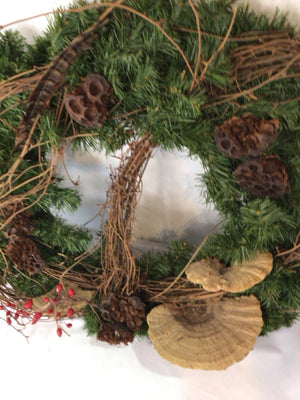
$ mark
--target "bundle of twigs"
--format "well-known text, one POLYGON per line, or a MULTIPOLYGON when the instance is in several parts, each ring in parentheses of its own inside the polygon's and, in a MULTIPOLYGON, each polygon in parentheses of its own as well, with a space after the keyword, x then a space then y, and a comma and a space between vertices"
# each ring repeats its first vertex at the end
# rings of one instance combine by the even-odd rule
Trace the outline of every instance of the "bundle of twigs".
POLYGON ((284 32, 282 33, 274 33, 266 38, 255 44, 250 43, 240 46, 232 52, 231 59, 234 66, 234 78, 239 88, 247 87, 246 85, 255 83, 256 80, 263 78, 268 79, 278 74, 282 76, 286 75, 293 70, 293 73, 300 71, 300 41, 290 37, 288 32, 284 32))
POLYGON ((174 284, 175 278, 170 276, 169 278, 165 278, 159 281, 155 280, 145 280, 140 283, 139 288, 147 300, 151 302, 164 303, 178 303, 190 301, 194 301, 207 300, 211 298, 222 297, 225 292, 223 291, 213 292, 209 292, 204 289, 198 287, 200 286, 194 284, 187 279, 183 277, 179 278, 174 284))
POLYGON ((299 243, 300 235, 300 231, 296 239, 293 247, 287 250, 278 253, 277 256, 281 258, 282 262, 286 269, 291 270, 292 270, 300 266, 300 241, 299 243))

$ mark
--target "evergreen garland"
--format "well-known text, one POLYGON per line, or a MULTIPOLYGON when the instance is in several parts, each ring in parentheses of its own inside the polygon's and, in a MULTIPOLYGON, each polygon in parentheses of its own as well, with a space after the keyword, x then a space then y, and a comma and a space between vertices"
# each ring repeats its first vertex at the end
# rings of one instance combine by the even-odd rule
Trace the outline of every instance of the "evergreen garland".
MULTIPOLYGON (((70 269, 75 273, 72 283, 76 284, 77 277, 91 276, 83 289, 93 290, 93 299, 84 310, 87 332, 96 334, 104 322, 99 307, 101 296, 98 291, 99 283, 92 284, 103 271, 101 246, 92 247, 92 235, 83 228, 66 224, 63 220, 54 216, 53 209, 75 211, 81 202, 76 189, 63 188, 60 177, 53 172, 54 160, 59 160, 66 147, 105 150, 109 154, 149 134, 154 144, 166 149, 186 149, 203 163, 205 172, 199 179, 203 195, 218 211, 223 221, 220 232, 210 236, 196 258, 215 257, 228 265, 250 259, 258 252, 271 252, 274 256, 274 267, 271 273, 260 283, 243 293, 247 295, 254 294, 260 300, 264 319, 263 335, 282 326, 290 326, 297 317, 300 303, 300 272, 297 266, 290 268, 279 254, 299 246, 297 242, 300 229, 300 151, 299 64, 300 44, 293 27, 288 24, 286 17, 278 14, 270 21, 266 16, 254 14, 246 6, 233 11, 229 0, 202 1, 193 7, 188 0, 167 1, 127 0, 124 4, 115 8, 104 25, 99 28, 97 39, 69 68, 60 87, 52 98, 46 111, 42 113, 34 131, 35 145, 24 156, 13 173, 13 189, 5 188, 7 176, 20 157, 21 149, 15 149, 15 134, 25 113, 29 92, 34 86, 34 74, 28 76, 28 89, 6 96, 1 87, 13 76, 34 69, 41 75, 50 62, 78 36, 96 22, 103 11, 100 5, 80 12, 55 13, 46 32, 35 40, 35 44, 29 46, 18 32, 10 31, 0 34, 0 107, 0 169, 3 198, 1 219, 0 256, 1 289, 11 285, 19 295, 29 298, 45 294, 61 282, 61 275, 70 269), (265 120, 279 120, 279 134, 262 155, 275 155, 284 162, 289 178, 291 190, 282 196, 275 198, 257 196, 239 186, 232 173, 242 160, 229 158, 217 148, 214 137, 215 128, 233 116, 239 117, 249 114, 265 120), (110 99, 108 117, 101 128, 86 128, 74 121, 70 123, 67 111, 62 105, 64 95, 80 85, 83 77, 93 73, 103 75, 113 88, 113 95, 110 99), (34 225, 31 234, 47 267, 45 271, 32 277, 20 269, 4 254, 14 220, 8 218, 6 208, 11 196, 19 196, 20 201, 12 204, 27 208, 34 225), (233 59, 236 52, 247 46, 256 46, 278 38, 279 47, 281 40, 290 40, 296 49, 295 61, 285 71, 268 73, 272 65, 245 81, 238 78, 233 59), (200 19, 201 42, 199 41, 198 15, 200 19), (194 70, 198 73, 198 83, 193 79, 194 70)), ((190 260, 195 249, 183 242, 173 242, 166 253, 148 253, 135 260, 141 275, 150 280, 161 281, 178 275, 190 260)), ((150 301, 145 304, 147 313, 160 302, 150 301)), ((72 7, 76 9, 87 6, 84 1, 77 1, 72 7)), ((134 334, 141 334, 148 330, 145 322, 134 334)), ((104 244, 106 238, 99 232, 104 244)))

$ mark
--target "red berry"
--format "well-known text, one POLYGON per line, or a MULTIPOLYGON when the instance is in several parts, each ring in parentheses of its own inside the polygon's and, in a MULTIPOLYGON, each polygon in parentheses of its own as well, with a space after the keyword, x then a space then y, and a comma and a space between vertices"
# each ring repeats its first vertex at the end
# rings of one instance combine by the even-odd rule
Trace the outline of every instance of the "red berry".
POLYGON ((11 307, 11 303, 9 302, 7 302, 6 305, 7 307, 11 307))
POLYGON ((67 326, 69 328, 73 327, 72 326, 72 323, 68 323, 67 326))
POLYGON ((61 312, 58 312, 56 315, 57 318, 60 318, 61 316, 61 312))
POLYGON ((15 319, 17 320, 18 319, 20 314, 17 312, 16 312, 14 316, 15 319))
POLYGON ((61 292, 63 287, 62 283, 59 283, 56 287, 57 294, 58 293, 60 293, 61 292))
POLYGON ((29 317, 31 315, 29 313, 23 310, 21 310, 21 312, 24 318, 25 317, 29 317))
POLYGON ((41 312, 37 312, 33 317, 33 319, 32 324, 33 324, 37 323, 40 318, 42 317, 42 313, 41 312))
POLYGON ((62 283, 59 283, 57 287, 56 288, 56 292, 59 293, 60 293, 63 287, 62 283))
POLYGON ((25 304, 25 308, 27 309, 31 309, 32 308, 33 302, 32 298, 30 298, 25 304))
POLYGON ((60 338, 62 335, 62 329, 61 328, 57 328, 57 334, 60 338))
POLYGON ((68 290, 68 294, 70 297, 74 297, 75 295, 75 290, 74 289, 70 289, 68 290))
POLYGON ((6 313, 6 316, 10 316, 11 315, 11 311, 8 310, 6 313))
POLYGON ((47 312, 49 314, 54 314, 55 311, 54 308, 49 308, 47 312))
POLYGON ((52 301, 53 303, 57 303, 58 301, 58 299, 57 298, 53 298, 52 301))
POLYGON ((71 318, 73 317, 74 313, 74 309, 73 308, 69 308, 67 312, 68 317, 71 318))
POLYGON ((16 308, 16 304, 12 303, 9 305, 13 308, 16 308))
POLYGON ((12 321, 10 317, 7 317, 7 322, 10 326, 12 323, 12 321))
POLYGON ((44 301, 46 302, 50 302, 50 301, 49 297, 44 297, 44 301))
POLYGON ((4 310, 4 306, 2 305, 0 305, 0 310, 4 310))

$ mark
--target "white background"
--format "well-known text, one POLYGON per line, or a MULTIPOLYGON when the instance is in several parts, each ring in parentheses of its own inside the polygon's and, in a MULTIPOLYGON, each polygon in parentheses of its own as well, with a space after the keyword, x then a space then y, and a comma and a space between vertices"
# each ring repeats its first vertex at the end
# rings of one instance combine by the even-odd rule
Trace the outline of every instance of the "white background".
MULTIPOLYGON (((300 370, 300 322, 289 329, 283 328, 265 337, 259 337, 254 349, 244 360, 221 372, 192 371, 175 366, 160 357, 147 339, 137 340, 131 345, 114 347, 87 336, 83 330, 83 320, 73 320, 73 326, 70 330, 71 336, 57 337, 55 322, 42 322, 25 330, 30 337, 28 345, 24 337, 0 320, 0 346, 1 350, 0 377, 3 392, 7 398, 34 399, 76 399, 90 398, 115 400, 121 398, 125 400, 130 399, 200 400, 296 400, 300 398, 299 374, 300 370)), ((199 196, 199 190, 195 188, 195 175, 202 171, 199 162, 186 159, 184 154, 158 152, 150 162, 144 178, 144 191, 138 211, 135 232, 138 243, 149 246, 163 246, 165 239, 181 237, 198 240, 217 219, 217 214, 212 210, 207 210, 199 196), (200 231, 199 237, 195 234, 195 230, 200 231)), ((105 181, 108 175, 109 164, 103 153, 86 156, 81 154, 71 155, 67 157, 69 171, 75 181, 79 176, 80 190, 84 195, 83 206, 75 215, 66 217, 73 223, 84 224, 99 210, 96 205, 105 199, 105 181)), ((59 5, 67 5, 69 1, 16 0, 9 2, 1 0, 0 25, 22 18, 48 11, 59 5)), ((250 4, 256 9, 272 14, 277 6, 290 13, 290 20, 300 26, 300 8, 298 0, 251 0, 250 4)), ((47 23, 44 17, 13 26, 30 39, 44 29, 47 23)), ((94 230, 100 225, 97 219, 87 226, 94 230)), ((117 161, 110 159, 114 165, 117 161)))

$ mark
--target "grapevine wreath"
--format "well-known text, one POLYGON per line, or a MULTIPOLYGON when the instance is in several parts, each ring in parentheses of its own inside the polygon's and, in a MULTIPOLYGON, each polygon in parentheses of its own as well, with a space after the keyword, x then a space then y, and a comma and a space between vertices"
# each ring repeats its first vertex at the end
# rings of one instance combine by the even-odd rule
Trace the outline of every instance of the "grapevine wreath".
POLYGON ((256 15, 246 7, 234 8, 230 1, 156 0, 117 0, 91 4, 79 0, 68 9, 54 11, 47 31, 28 45, 18 32, 8 30, 0 36, 0 129, 1 207, 0 308, 7 323, 24 334, 24 326, 49 318, 56 319, 58 336, 68 333, 73 316, 83 315, 88 333, 111 344, 130 343, 136 335, 148 335, 159 353, 171 362, 187 368, 223 369, 244 358, 254 346, 257 336, 293 324, 299 311, 300 266, 300 39, 284 16, 276 15, 271 21, 264 15, 256 15), (219 212, 223 222, 195 249, 183 241, 172 242, 167 252, 147 252, 139 256, 134 253, 132 233, 135 211, 142 188, 142 177, 148 161, 157 147, 168 149, 187 149, 190 155, 202 162, 206 171, 201 177, 203 193, 219 212), (119 167, 111 171, 106 202, 99 212, 102 217, 96 241, 84 227, 70 225, 56 215, 56 210, 74 211, 80 203, 77 187, 65 188, 57 166, 63 165, 66 149, 104 150, 109 154, 122 150, 119 167))

